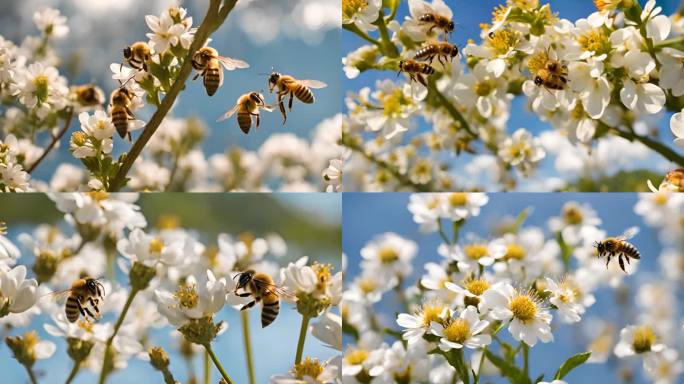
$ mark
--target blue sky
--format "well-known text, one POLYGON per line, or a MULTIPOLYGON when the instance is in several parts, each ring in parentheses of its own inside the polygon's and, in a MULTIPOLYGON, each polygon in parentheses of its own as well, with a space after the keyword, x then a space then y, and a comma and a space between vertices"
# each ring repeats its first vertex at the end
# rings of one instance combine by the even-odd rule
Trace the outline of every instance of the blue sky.
MULTIPOLYGON (((486 238, 491 228, 505 216, 515 216, 526 207, 532 207, 533 211, 524 225, 541 227, 547 233, 546 221, 552 216, 557 216, 565 202, 572 201, 591 204, 603 221, 601 228, 612 234, 620 234, 629 226, 638 225, 642 231, 632 240, 642 253, 642 261, 636 274, 625 279, 630 286, 630 297, 634 297, 636 288, 641 284, 662 278, 656 259, 660 254, 661 246, 655 233, 632 211, 637 199, 637 194, 611 193, 549 193, 545 194, 523 193, 489 193, 490 201, 482 210, 481 215, 468 221, 460 233, 473 232, 486 238)), ((393 232, 417 242, 420 251, 413 264, 414 273, 406 284, 412 284, 424 271, 422 265, 428 261, 439 262, 442 258, 435 252, 441 241, 438 234, 421 235, 407 208, 409 193, 387 193, 379 194, 345 193, 343 197, 343 249, 348 259, 346 283, 359 273, 360 249, 377 234, 393 232)), ((576 342, 579 329, 566 325, 561 325, 554 331, 555 343, 537 345, 531 351, 531 367, 532 377, 536 377, 542 373, 551 373, 570 355, 583 351, 584 345, 576 342)), ((596 293, 597 303, 589 309, 585 318, 593 317, 616 322, 620 329, 628 319, 620 318, 613 299, 614 291, 602 289, 596 293)), ((609 384, 618 381, 611 367, 599 364, 584 365, 567 377, 570 383, 604 382, 609 384)), ((376 308, 390 320, 399 308, 391 298, 376 308)), ((679 305, 684 304, 684 299, 679 295, 679 305)), ((637 377, 636 383, 646 382, 642 378, 637 377)))
MULTIPOLYGON (((465 47, 467 39, 472 39, 479 43, 480 29, 478 25, 482 22, 490 22, 492 9, 499 4, 505 4, 505 1, 497 1, 489 0, 479 1, 445 0, 452 10, 454 14, 453 20, 457 23, 455 31, 449 38, 461 48, 465 47)), ((536 115, 530 111, 527 105, 527 98, 523 96, 513 99, 508 126, 510 134, 518 128, 525 128, 536 135, 552 128, 549 124, 540 121, 536 115)), ((558 13, 560 17, 574 21, 580 18, 585 17, 596 10, 591 0, 541 0, 541 3, 550 3, 552 10, 558 13)), ((376 80, 389 78, 395 81, 396 77, 392 72, 372 70, 362 73, 355 79, 344 79, 343 90, 345 94, 350 91, 356 91, 367 86, 373 89, 376 80)), ((367 43, 351 32, 344 31, 342 41, 342 50, 345 54, 367 43)), ((661 138, 670 146, 674 146, 669 139, 672 135, 669 129, 669 117, 671 113, 660 115, 654 123, 660 126, 661 138)), ((554 176, 559 176, 554 168, 552 157, 548 156, 542 161, 539 171, 539 175, 554 176)), ((665 14, 671 14, 679 4, 679 0, 657 0, 657 4, 662 7, 665 14)), ((660 157, 653 157, 631 166, 634 168, 640 168, 653 169, 654 159, 660 161, 660 157)), ((396 20, 402 21, 408 14, 408 6, 406 1, 402 1, 397 14, 396 20)), ((454 162, 456 169, 471 160, 472 156, 466 154, 454 162)), ((419 118, 418 132, 426 132, 432 128, 419 118)))
MULTIPOLYGON (((272 374, 287 373, 294 361, 301 316, 292 305, 284 304, 276 322, 263 330, 260 325, 259 309, 250 311, 251 332, 257 383, 266 383, 272 374)), ((217 320, 227 321, 229 329, 217 338, 213 345, 214 350, 235 383, 247 383, 247 374, 245 362, 240 317, 237 311, 225 307, 219 314, 217 320)), ((72 366, 71 361, 66 353, 66 343, 62 340, 49 335, 43 330, 43 324, 53 322, 45 315, 34 318, 28 329, 13 330, 10 334, 14 335, 33 329, 37 330, 41 338, 51 340, 57 344, 57 352, 49 359, 38 362, 33 369, 44 374, 38 383, 61 383, 66 379, 72 366)), ((338 194, 274 194, 275 198, 294 211, 316 212, 316 220, 320 219, 332 225, 339 225, 341 218, 341 198, 338 194)), ((107 383, 153 382, 161 382, 161 375, 146 362, 133 357, 124 371, 118 371, 111 376, 107 383)), ((172 360, 171 370, 177 380, 187 382, 188 377, 185 362, 177 352, 177 345, 171 338, 172 327, 167 326, 159 330, 151 330, 151 345, 163 345, 172 360)), ((335 247, 305 247, 295 244, 289 244, 287 257, 293 259, 305 254, 316 260, 333 263, 335 270, 340 268, 339 250, 335 247)), ((4 378, 10 381, 0 380, 3 383, 21 383, 27 381, 25 370, 12 357, 4 341, 6 335, 4 328, 0 333, 3 340, 0 344, 0 360, 4 378)), ((305 346, 304 355, 326 360, 333 356, 336 351, 326 346, 309 334, 305 346)), ((21 233, 31 233, 34 227, 23 224, 14 226, 10 223, 8 236, 18 246, 17 236, 21 233)), ((93 383, 98 379, 84 368, 73 383, 82 384, 93 383)), ((20 263, 26 265, 31 276, 32 255, 23 248, 20 263)), ((194 363, 194 369, 201 379, 203 373, 202 360, 198 356, 194 363)), ((225 217, 226 221, 240 220, 238 215, 225 216, 225 212, 214 212, 219 217, 225 217)), ((227 198, 249 198, 247 194, 223 194, 227 198)), ((214 383, 218 382, 219 374, 212 366, 214 383)), ((187 197, 201 199, 204 194, 192 194, 187 197)), ((202 239, 205 244, 216 239, 202 239)), ((142 212, 146 212, 145 204, 141 204, 142 212)), ((127 281, 120 281, 123 285, 128 286, 127 281)), ((173 208, 169 207, 168 212, 173 214, 173 208)), ((272 228, 275 233, 279 228, 272 228)))

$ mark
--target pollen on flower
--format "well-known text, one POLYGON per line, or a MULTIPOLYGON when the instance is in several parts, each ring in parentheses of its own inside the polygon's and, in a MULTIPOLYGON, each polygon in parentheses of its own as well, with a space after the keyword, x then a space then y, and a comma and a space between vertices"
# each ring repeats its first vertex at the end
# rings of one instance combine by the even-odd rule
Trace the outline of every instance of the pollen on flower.
POLYGON ((482 278, 476 279, 472 278, 463 282, 464 288, 474 295, 479 296, 483 294, 486 290, 490 288, 490 283, 486 280, 482 278))
POLYGON ((411 104, 411 100, 406 96, 401 88, 397 88, 390 93, 382 93, 378 98, 382 105, 384 112, 385 116, 397 116, 401 114, 404 107, 411 104))
POLYGON ((524 141, 515 141, 508 147, 508 151, 511 157, 515 158, 522 157, 526 157, 531 156, 532 149, 528 143, 524 141))
POLYGON ((513 30, 505 29, 498 29, 492 33, 488 36, 487 41, 490 47, 498 54, 502 55, 508 53, 512 49, 516 47, 520 41, 521 37, 519 32, 513 30))
POLYGON ((369 352, 363 349, 357 349, 351 352, 350 352, 345 355, 345 360, 351 365, 357 365, 363 363, 368 357, 369 356, 369 352))
POLYGON ((377 281, 371 278, 364 278, 359 281, 357 285, 361 290, 363 293, 367 294, 374 291, 377 287, 377 281))
POLYGON ((87 136, 84 132, 80 131, 77 131, 72 134, 71 138, 71 142, 75 145, 80 147, 85 145, 87 140, 87 136))
POLYGON ((391 247, 382 247, 378 252, 378 256, 381 262, 387 264, 392 263, 398 260, 399 256, 398 251, 391 247))
POLYGON ((668 201, 669 195, 666 193, 662 193, 658 192, 653 194, 653 203, 657 205, 664 206, 668 201))
POLYGON ((477 260, 488 255, 489 254, 488 247, 483 244, 469 244, 464 246, 464 252, 469 259, 477 260))
POLYGON ((635 330, 633 340, 633 347, 636 353, 642 353, 650 351, 657 338, 652 328, 648 325, 640 326, 635 330))
POLYGON ((526 252, 525 248, 520 245, 516 243, 512 243, 507 245, 507 251, 506 249, 505 259, 510 260, 512 259, 517 260, 521 260, 525 258, 526 254, 526 252))
POLYGON ((163 241, 160 238, 156 237, 151 240, 149 246, 149 252, 152 253, 160 253, 163 251, 164 245, 163 241))
POLYGON ((407 384, 412 382, 411 378, 412 372, 412 365, 408 364, 406 368, 402 371, 394 372, 393 377, 396 383, 401 384, 407 384))
POLYGON ((617 9, 617 8, 622 0, 593 0, 594 4, 599 11, 602 12, 611 11, 617 9))
POLYGON ((474 92, 479 96, 487 96, 493 91, 494 87, 491 82, 487 80, 476 82, 474 92))
POLYGON ((198 305, 199 299, 195 284, 181 284, 178 288, 173 295, 176 300, 181 308, 189 309, 194 308, 198 305))
POLYGON ((463 319, 456 319, 451 322, 448 325, 444 330, 444 335, 447 340, 457 343, 462 344, 470 337, 471 333, 470 327, 467 321, 463 319))
POLYGON ((510 6, 514 6, 528 11, 536 9, 539 5, 539 0, 508 0, 507 3, 510 6))
POLYGON ((532 294, 528 292, 519 292, 510 300, 508 306, 514 317, 523 322, 531 320, 535 318, 538 312, 538 308, 536 300, 536 297, 532 297, 532 294))
POLYGON ((451 193, 448 197, 448 201, 450 206, 455 207, 461 207, 466 205, 468 201, 468 197, 467 193, 464 193, 461 192, 457 193, 451 193))
POLYGON ((594 53, 599 54, 609 53, 611 49, 611 44, 608 35, 601 29, 594 29, 578 37, 578 42, 582 47, 585 51, 596 52, 594 53))
POLYGON ((324 370, 324 368, 317 359, 313 359, 306 357, 301 363, 295 364, 291 372, 294 377, 301 380, 306 377, 317 378, 324 370))
POLYGON ((318 283, 316 285, 317 290, 321 291, 325 290, 327 285, 330 280, 332 273, 331 275, 332 264, 325 264, 314 262, 311 267, 316 274, 318 283))
POLYGON ((545 68, 546 64, 549 60, 548 54, 545 50, 537 53, 530 58, 528 62, 528 66, 530 73, 535 74, 541 69, 545 68))
POLYGON ((93 331, 93 327, 94 323, 90 321, 88 321, 84 319, 81 319, 76 322, 77 326, 82 329, 89 333, 92 333, 93 331))
POLYGON ((421 319, 422 317, 423 326, 427 327, 433 322, 437 322, 441 321, 440 316, 444 310, 444 306, 440 304, 426 304, 422 306, 420 313, 421 319))
POLYGON ((493 9, 492 14, 492 23, 495 24, 504 21, 507 16, 508 10, 509 12, 509 6, 499 5, 493 9))
POLYGON ((347 20, 352 18, 355 14, 364 9, 368 6, 368 0, 342 0, 342 11, 343 19, 347 20))
POLYGON ((101 191, 90 191, 92 192, 88 192, 88 196, 95 201, 99 202, 108 199, 109 195, 107 192, 101 191))
POLYGON ((573 204, 569 204, 564 206, 562 214, 563 218, 565 222, 571 225, 577 225, 583 223, 583 215, 581 209, 577 206, 573 204))
POLYGON ((48 96, 48 90, 49 80, 46 75, 38 75, 34 80, 35 90, 35 94, 37 98, 41 101, 45 101, 48 96))

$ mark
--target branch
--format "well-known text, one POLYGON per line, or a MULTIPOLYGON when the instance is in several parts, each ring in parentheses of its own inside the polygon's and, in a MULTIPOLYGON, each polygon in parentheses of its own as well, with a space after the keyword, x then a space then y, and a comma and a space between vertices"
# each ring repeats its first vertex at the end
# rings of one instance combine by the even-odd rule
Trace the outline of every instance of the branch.
POLYGON ((73 107, 67 107, 67 115, 65 119, 65 123, 62 129, 58 133, 52 140, 51 142, 34 164, 33 164, 27 169, 27 173, 31 173, 47 156, 57 143, 61 139, 68 129, 71 123, 73 116, 74 111, 73 107))
POLYGON ((121 189, 126 183, 126 177, 136 159, 138 158, 145 146, 157 129, 169 111, 183 87, 192 70, 192 58, 197 50, 203 46, 209 35, 219 27, 223 22, 235 5, 238 0, 227 0, 223 7, 219 10, 220 0, 210 0, 210 4, 206 15, 202 23, 196 32, 192 43, 178 75, 175 81, 162 101, 159 107, 147 124, 144 130, 124 159, 122 164, 115 177, 109 186, 109 192, 115 192, 121 189))
POLYGON ((634 133, 620 130, 613 127, 613 131, 619 136, 631 141, 637 140, 643 144, 672 162, 680 166, 684 166, 684 157, 672 149, 660 142, 645 136, 638 135, 634 133))
POLYGON ((469 125, 469 124, 463 116, 458 110, 437 88, 434 79, 430 78, 428 81, 428 91, 435 95, 441 106, 445 108, 452 118, 460 123, 461 127, 467 131, 471 136, 475 137, 477 136, 472 130, 469 125))
POLYGON ((354 33, 363 39, 377 46, 382 48, 382 44, 377 40, 371 37, 366 33, 360 30, 356 25, 352 24, 343 24, 343 29, 344 29, 353 33, 354 33))

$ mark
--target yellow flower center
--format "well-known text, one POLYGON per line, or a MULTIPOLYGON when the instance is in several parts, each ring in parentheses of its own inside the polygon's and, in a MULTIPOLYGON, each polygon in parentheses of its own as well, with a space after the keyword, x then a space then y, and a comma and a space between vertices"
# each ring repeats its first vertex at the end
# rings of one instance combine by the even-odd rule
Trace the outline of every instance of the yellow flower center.
POLYGON ((531 154, 531 149, 527 142, 521 141, 516 141, 511 144, 508 149, 509 155, 514 158, 525 157, 529 157, 531 154))
POLYGON ((487 41, 489 45, 494 51, 497 55, 504 55, 517 46, 519 42, 521 37, 519 32, 503 28, 495 31, 487 37, 487 41))
POLYGON ((468 198, 467 193, 461 193, 451 193, 448 198, 448 200, 449 204, 453 207, 461 207, 466 205, 468 201, 468 198))
POLYGON ((397 88, 389 94, 382 93, 379 97, 382 106, 384 111, 384 115, 390 117, 399 116, 402 112, 404 106, 411 104, 411 102, 405 95, 401 88, 397 88))
POLYGON ((210 266, 215 267, 218 265, 218 258, 219 250, 217 246, 215 245, 211 245, 207 247, 203 253, 203 255, 208 261, 210 266))
POLYGON ((602 12, 611 11, 617 9, 618 6, 621 0, 593 0, 594 4, 598 10, 602 12))
POLYGON ((519 294, 511 299, 509 303, 509 309, 513 313, 514 317, 522 321, 528 321, 534 319, 538 312, 537 305, 534 300, 525 294, 519 294))
POLYGON ((358 286, 365 294, 367 294, 375 290, 377 286, 377 284, 375 280, 368 278, 366 278, 359 281, 358 286))
POLYGON ((486 290, 490 288, 491 284, 484 279, 470 279, 464 283, 464 287, 471 293, 477 296, 482 295, 486 290))
POLYGON ((178 216, 169 214, 160 215, 157 221, 157 228, 162 229, 177 229, 180 225, 180 220, 178 216))
MULTIPOLYGON (((493 9, 492 14, 492 23, 494 24, 500 22, 502 22, 506 16, 506 14, 508 11, 509 7, 503 5, 499 5, 493 9)), ((484 24, 480 24, 480 28, 484 30, 488 30, 491 26, 489 24, 483 23, 484 24)))
POLYGON ((598 55, 610 52, 611 46, 608 36, 602 29, 594 29, 584 34, 579 36, 578 41, 579 43, 585 51, 593 52, 598 55))
POLYGON ((48 96, 48 88, 49 80, 46 75, 39 75, 34 79, 35 91, 35 96, 42 102, 46 101, 48 96))
POLYGON ((571 111, 571 115, 573 120, 579 120, 585 117, 585 112, 583 107, 581 103, 577 103, 577 104, 573 110, 571 111))
POLYGON ((160 238, 156 237, 158 238, 154 238, 150 241, 149 248, 149 252, 152 253, 160 253, 163 251, 164 245, 163 241, 160 238))
POLYGON ((411 375, 412 373, 412 366, 413 365, 409 364, 404 371, 396 372, 392 375, 394 379, 397 384, 409 384, 413 382, 411 375))
POLYGON ((563 212, 564 221, 571 225, 577 225, 583 223, 583 216, 582 212, 579 207, 572 205, 564 207, 563 212))
POLYGON ((89 333, 92 333, 93 331, 93 327, 94 323, 93 322, 82 319, 81 319, 77 321, 77 326, 82 329, 89 333))
POLYGON ((24 334, 24 343, 27 350, 32 351, 35 346, 39 341, 39 339, 36 331, 29 331, 24 334))
POLYGON ((5 222, 0 221, 0 235, 5 235, 7 232, 7 227, 5 222))
POLYGON ((88 195, 95 201, 99 202, 107 199, 109 195, 107 192, 101 191, 90 191, 92 192, 88 192, 88 195))
POLYGON ((399 255, 397 251, 393 248, 389 247, 382 247, 378 252, 378 256, 381 262, 385 264, 393 263, 399 259, 399 255))
POLYGON ((423 326, 427 327, 430 326, 431 322, 440 322, 440 316, 444 309, 444 307, 440 305, 424 305, 422 309, 422 313, 421 317, 422 317, 423 326))
POLYGON ((528 67, 531 73, 534 75, 540 70, 546 67, 546 63, 550 60, 546 51, 542 51, 534 55, 529 59, 528 63, 528 67))
POLYGON ((489 254, 487 245, 482 244, 470 244, 464 246, 464 252, 469 259, 477 260, 488 255, 489 254))
POLYGON ((462 319, 456 319, 449 324, 444 330, 444 335, 446 339, 452 342, 462 344, 471 336, 471 331, 468 322, 462 319))
POLYGON ((324 368, 317 359, 312 359, 308 357, 298 364, 295 364, 291 372, 293 376, 297 379, 303 379, 306 377, 317 378, 324 370, 324 368))
POLYGON ((539 0, 508 0, 507 3, 510 6, 514 6, 524 10, 530 11, 536 9, 539 5, 539 0))
POLYGON ((332 264, 322 264, 314 262, 311 267, 316 274, 318 282, 317 283, 317 291, 324 291, 331 277, 332 264))
POLYGON ((77 131, 72 134, 71 140, 73 144, 79 147, 83 146, 85 145, 87 140, 87 136, 84 132, 80 131, 77 131))
POLYGON ((362 363, 367 359, 369 355, 368 351, 362 349, 358 349, 353 351, 346 354, 345 359, 350 365, 358 365, 362 363))
POLYGON ((507 245, 507 250, 505 256, 506 259, 511 260, 511 259, 520 260, 524 259, 526 255, 526 251, 521 245, 514 243, 512 243, 507 245))
POLYGON ((490 94, 494 88, 493 84, 489 81, 488 80, 484 80, 484 81, 477 82, 475 86, 475 93, 479 96, 481 97, 486 96, 490 94))
POLYGON ((439 200, 437 197, 433 197, 428 200, 427 204, 426 204, 428 209, 433 210, 439 207, 439 200))
POLYGON ((177 301, 180 307, 187 309, 195 308, 198 304, 199 298, 196 288, 196 284, 181 284, 173 295, 177 301))
POLYGON ((652 200, 654 204, 662 206, 666 204, 668 201, 668 194, 666 193, 654 193, 653 196, 652 194, 653 198, 652 200))
POLYGON ((355 14, 364 9, 368 6, 368 0, 342 0, 342 14, 344 20, 348 20, 352 18, 355 14))
POLYGON ((647 325, 639 326, 635 331, 633 341, 633 347, 636 353, 642 353, 650 351, 652 346, 656 341, 656 336, 654 332, 651 327, 647 325))

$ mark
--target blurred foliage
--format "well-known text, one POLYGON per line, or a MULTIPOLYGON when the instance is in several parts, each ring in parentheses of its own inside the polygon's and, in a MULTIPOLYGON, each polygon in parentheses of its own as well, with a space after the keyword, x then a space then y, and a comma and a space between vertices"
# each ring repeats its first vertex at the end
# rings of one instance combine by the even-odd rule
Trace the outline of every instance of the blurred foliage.
MULTIPOLYGON (((311 213, 288 201, 300 199, 304 202, 309 202, 312 209, 318 206, 312 200, 325 200, 329 204, 341 204, 341 197, 333 194, 300 194, 296 196, 290 196, 284 201, 268 194, 252 193, 218 194, 206 193, 151 193, 141 195, 138 202, 150 226, 155 226, 161 215, 171 215, 177 217, 182 227, 200 231, 205 239, 215 239, 218 234, 224 232, 233 235, 248 232, 261 236, 274 232, 283 237, 290 246, 295 246, 305 253, 312 250, 323 251, 330 258, 338 259, 341 254, 341 233, 339 217, 324 217, 322 212, 311 213)), ((35 193, 29 194, 4 195, 0 197, 0 219, 10 224, 22 224, 57 223, 63 215, 56 209, 54 203, 44 194, 35 193)))
POLYGON ((647 170, 635 170, 633 171, 620 171, 613 175, 609 176, 605 176, 595 179, 585 177, 581 178, 576 182, 563 191, 586 192, 648 192, 647 180, 651 180, 655 185, 659 184, 664 175, 647 170))

